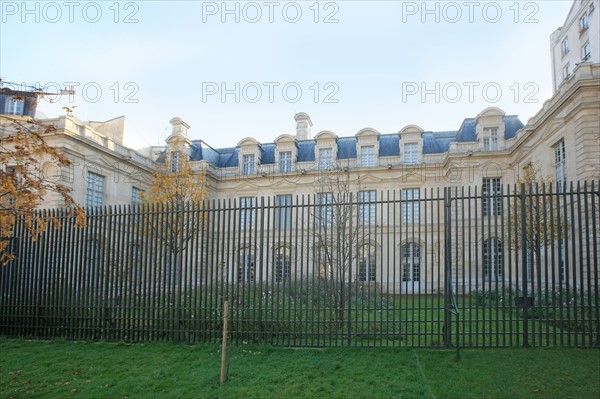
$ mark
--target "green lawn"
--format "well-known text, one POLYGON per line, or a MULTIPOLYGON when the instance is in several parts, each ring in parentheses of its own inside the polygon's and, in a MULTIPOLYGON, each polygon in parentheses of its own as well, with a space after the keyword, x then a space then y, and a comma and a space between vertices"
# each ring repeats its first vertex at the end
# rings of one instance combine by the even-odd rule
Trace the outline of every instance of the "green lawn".
POLYGON ((137 344, 81 343, 58 341, 31 341, 0 339, 0 398, 214 398, 562 398, 600 398, 600 351, 596 349, 486 349, 462 350, 460 363, 456 361, 456 351, 397 348, 358 348, 296 349, 257 345, 230 346, 229 380, 222 386, 218 384, 220 365, 220 346, 212 344, 191 346, 166 343, 137 344))

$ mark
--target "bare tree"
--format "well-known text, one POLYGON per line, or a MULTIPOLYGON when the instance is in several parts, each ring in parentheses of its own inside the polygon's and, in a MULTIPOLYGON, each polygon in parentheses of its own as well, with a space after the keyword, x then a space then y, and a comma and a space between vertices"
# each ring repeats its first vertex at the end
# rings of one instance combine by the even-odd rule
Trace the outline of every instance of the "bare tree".
POLYGON ((352 281, 356 281, 358 276, 353 276, 351 266, 357 263, 360 241, 365 239, 365 228, 360 226, 366 220, 371 219, 371 215, 364 214, 372 208, 365 208, 353 188, 358 187, 359 175, 348 172, 348 168, 333 168, 328 170, 321 171, 317 180, 317 188, 313 220, 315 221, 314 230, 315 243, 314 256, 319 268, 318 273, 324 292, 336 311, 337 320, 343 322, 346 303, 352 281))

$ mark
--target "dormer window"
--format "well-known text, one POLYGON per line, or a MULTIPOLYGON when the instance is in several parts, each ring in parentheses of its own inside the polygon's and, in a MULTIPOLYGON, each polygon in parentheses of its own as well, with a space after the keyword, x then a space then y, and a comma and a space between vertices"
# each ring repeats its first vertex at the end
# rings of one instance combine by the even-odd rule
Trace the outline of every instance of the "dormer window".
POLYGON ((6 103, 5 112, 6 114, 11 115, 17 115, 22 116, 24 112, 24 99, 10 98, 6 103))
POLYGON ((330 170, 334 168, 333 149, 331 148, 321 148, 319 151, 319 169, 322 170, 330 170))
POLYGON ((360 161, 360 166, 363 167, 370 167, 375 166, 375 146, 361 146, 360 161))
POLYGON ((498 132, 498 127, 492 127, 490 128, 484 128, 484 138, 483 136, 484 144, 484 151, 496 151, 499 149, 498 132))
POLYGON ((562 50, 562 54, 563 56, 567 54, 569 51, 568 39, 566 37, 563 41, 561 46, 562 50))
POLYGON ((405 143, 404 146, 404 164, 418 164, 419 162, 419 147, 418 143, 405 143))
POLYGON ((251 175, 255 174, 255 156, 254 154, 250 154, 248 155, 244 155, 243 157, 242 174, 245 175, 251 175))
POLYGON ((170 155, 170 170, 172 173, 176 173, 180 171, 181 161, 181 151, 172 151, 170 155))
POLYGON ((290 151, 283 151, 279 153, 279 172, 283 173, 292 171, 292 152, 290 151))

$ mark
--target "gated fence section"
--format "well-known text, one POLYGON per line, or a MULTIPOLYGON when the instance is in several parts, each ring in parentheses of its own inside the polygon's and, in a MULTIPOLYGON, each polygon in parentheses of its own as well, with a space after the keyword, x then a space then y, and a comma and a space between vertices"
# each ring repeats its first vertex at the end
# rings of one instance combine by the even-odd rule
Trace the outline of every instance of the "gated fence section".
POLYGON ((222 310, 225 299, 230 303, 229 329, 233 342, 262 342, 290 346, 382 345, 424 347, 553 346, 596 346, 600 344, 599 265, 599 193, 597 183, 560 186, 503 186, 489 180, 483 187, 332 193, 325 192, 308 197, 277 196, 272 198, 251 197, 194 204, 116 206, 88 211, 86 228, 76 228, 61 210, 43 211, 60 222, 33 240, 19 223, 10 247, 17 259, 0 270, 0 334, 6 336, 95 340, 217 342, 222 330, 222 310))

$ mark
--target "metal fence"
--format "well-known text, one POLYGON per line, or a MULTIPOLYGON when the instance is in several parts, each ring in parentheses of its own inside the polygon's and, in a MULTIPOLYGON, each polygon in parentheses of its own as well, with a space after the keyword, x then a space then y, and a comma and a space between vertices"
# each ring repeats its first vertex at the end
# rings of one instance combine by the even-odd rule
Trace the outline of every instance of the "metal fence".
POLYGON ((40 234, 34 241, 19 223, 10 247, 17 259, 0 270, 0 334, 5 336, 91 340, 215 342, 221 337, 224 300, 229 300, 230 338, 235 342, 259 342, 293 346, 404 346, 423 347, 572 346, 587 347, 600 345, 600 321, 598 259, 600 240, 598 232, 600 199, 597 183, 565 186, 502 186, 492 179, 479 188, 415 189, 383 192, 321 193, 311 196, 280 195, 272 198, 244 198, 167 206, 136 205, 89 209, 86 228, 77 228, 62 210, 43 211, 41 216, 51 216, 61 223, 40 234))

